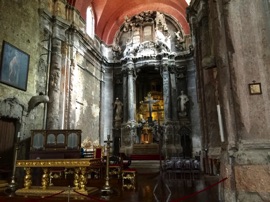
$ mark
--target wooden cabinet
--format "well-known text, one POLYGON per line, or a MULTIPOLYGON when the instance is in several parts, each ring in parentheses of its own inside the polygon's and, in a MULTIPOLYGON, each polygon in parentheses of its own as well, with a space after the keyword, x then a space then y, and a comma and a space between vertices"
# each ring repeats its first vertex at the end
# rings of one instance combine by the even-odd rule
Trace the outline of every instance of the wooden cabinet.
POLYGON ((32 130, 31 133, 31 143, 30 154, 29 158, 32 159, 52 159, 75 158, 80 158, 81 154, 81 130, 32 130))

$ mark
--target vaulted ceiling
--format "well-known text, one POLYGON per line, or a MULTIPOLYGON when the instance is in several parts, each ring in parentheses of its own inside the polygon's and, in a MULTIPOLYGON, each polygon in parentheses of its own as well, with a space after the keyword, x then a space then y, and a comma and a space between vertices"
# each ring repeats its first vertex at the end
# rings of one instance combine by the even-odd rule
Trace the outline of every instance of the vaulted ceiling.
POLYGON ((77 9, 81 12, 82 17, 85 19, 86 17, 86 10, 88 6, 92 6, 95 16, 95 31, 97 36, 104 42, 108 45, 112 44, 116 33, 122 25, 124 21, 125 16, 131 17, 143 11, 157 11, 161 12, 170 16, 179 22, 184 30, 185 34, 189 34, 189 26, 186 19, 186 7, 188 6, 185 0, 73 0, 73 3, 77 9))

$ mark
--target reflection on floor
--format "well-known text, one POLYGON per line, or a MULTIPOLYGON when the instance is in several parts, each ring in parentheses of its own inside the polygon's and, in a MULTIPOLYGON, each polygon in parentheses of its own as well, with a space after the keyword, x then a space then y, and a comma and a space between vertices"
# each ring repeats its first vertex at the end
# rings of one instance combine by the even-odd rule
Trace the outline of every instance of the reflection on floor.
MULTIPOLYGON (((128 202, 152 202, 157 201, 164 202, 166 201, 175 202, 184 197, 190 195, 191 197, 180 201, 189 202, 218 202, 218 186, 222 186, 222 183, 196 195, 193 194, 215 183, 219 180, 217 176, 201 176, 194 179, 187 179, 190 177, 181 178, 181 180, 179 176, 174 176, 167 173, 161 175, 159 171, 150 173, 151 172, 144 172, 143 169, 140 169, 137 174, 137 183, 136 190, 122 190, 121 180, 115 179, 110 179, 110 185, 114 193, 110 196, 102 195, 100 191, 95 192, 88 196, 79 195, 70 197, 69 201, 81 201, 85 200, 96 201, 128 202)), ((2 189, 0 196, 0 202, 28 202, 51 201, 68 201, 68 195, 61 197, 54 197, 48 198, 41 200, 41 196, 36 196, 28 197, 20 196, 8 197, 2 189)), ((95 179, 88 182, 87 186, 96 187, 101 190, 105 184, 105 179, 99 180, 95 179)), ((68 186, 65 187, 68 189, 68 186)))

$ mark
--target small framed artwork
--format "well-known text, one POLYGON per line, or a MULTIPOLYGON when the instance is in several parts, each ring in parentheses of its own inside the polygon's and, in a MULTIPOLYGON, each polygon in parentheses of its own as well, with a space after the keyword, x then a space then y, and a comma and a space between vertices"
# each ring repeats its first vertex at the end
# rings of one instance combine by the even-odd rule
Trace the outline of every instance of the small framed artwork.
POLYGON ((26 91, 27 89, 28 72, 29 66, 29 60, 30 56, 28 54, 5 41, 3 41, 2 50, 1 70, 0 71, 0 82, 18 89, 26 91))
POLYGON ((250 95, 262 94, 261 85, 261 83, 252 83, 250 84, 249 85, 249 89, 250 95))

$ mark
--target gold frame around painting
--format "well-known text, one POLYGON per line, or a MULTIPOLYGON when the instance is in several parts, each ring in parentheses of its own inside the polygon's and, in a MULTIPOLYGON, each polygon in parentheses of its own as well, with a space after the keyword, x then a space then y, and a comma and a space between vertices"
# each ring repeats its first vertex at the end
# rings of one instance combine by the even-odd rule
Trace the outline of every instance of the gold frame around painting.
POLYGON ((261 85, 261 83, 253 83, 249 84, 249 91, 250 95, 255 95, 262 94, 261 85))

